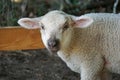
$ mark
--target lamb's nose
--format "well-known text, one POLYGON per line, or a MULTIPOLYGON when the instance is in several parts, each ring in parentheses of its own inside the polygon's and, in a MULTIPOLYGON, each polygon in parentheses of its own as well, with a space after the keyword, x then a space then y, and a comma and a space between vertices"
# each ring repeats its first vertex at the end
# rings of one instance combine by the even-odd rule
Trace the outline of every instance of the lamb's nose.
POLYGON ((59 40, 58 39, 54 39, 50 38, 48 41, 48 45, 50 48, 54 48, 59 46, 59 40))

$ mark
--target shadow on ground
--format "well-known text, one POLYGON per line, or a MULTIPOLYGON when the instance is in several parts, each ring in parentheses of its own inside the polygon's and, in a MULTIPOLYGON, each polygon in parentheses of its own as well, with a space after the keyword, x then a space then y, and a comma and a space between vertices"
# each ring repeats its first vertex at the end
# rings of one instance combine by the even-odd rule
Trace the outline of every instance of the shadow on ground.
MULTIPOLYGON (((60 58, 56 56, 50 56, 46 49, 42 49, 44 50, 38 50, 24 51, 20 51, 8 52, 4 51, 0 52, 0 80, 80 80, 79 74, 72 72, 60 58)), ((114 74, 113 75, 113 80, 120 80, 120 75, 114 74)))

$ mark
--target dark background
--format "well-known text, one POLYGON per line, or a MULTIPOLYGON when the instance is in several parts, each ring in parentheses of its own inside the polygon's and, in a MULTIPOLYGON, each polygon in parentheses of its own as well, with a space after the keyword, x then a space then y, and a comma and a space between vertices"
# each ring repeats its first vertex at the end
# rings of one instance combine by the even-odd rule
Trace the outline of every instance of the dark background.
MULTIPOLYGON (((18 19, 22 17, 32 17, 41 16, 45 14, 49 11, 57 9, 58 10, 62 10, 66 12, 67 13, 80 16, 81 15, 86 13, 95 12, 108 12, 112 13, 113 11, 113 6, 115 2, 115 0, 0 0, 0 26, 13 26, 18 25, 17 22, 18 19)), ((117 14, 118 13, 120 12, 120 7, 118 3, 118 6, 116 10, 117 10, 117 14)), ((120 1, 118 2, 120 3, 120 1)))
MULTIPOLYGON (((80 80, 80 77, 78 73, 72 72, 60 58, 56 55, 50 55, 48 51, 46 49, 43 49, 39 50, 33 50, 15 51, 0 51, 0 80, 80 80)), ((113 6, 115 2, 115 0, 0 0, 0 27, 17 26, 18 26, 17 21, 19 18, 24 17, 34 17, 41 16, 45 14, 49 11, 54 10, 62 10, 66 12, 67 13, 79 16, 86 13, 95 12, 106 12, 113 13, 113 6)), ((120 80, 120 75, 116 74, 112 74, 113 76, 113 80, 120 80)), ((119 13, 120 11, 120 1, 116 9, 116 13, 119 13)))

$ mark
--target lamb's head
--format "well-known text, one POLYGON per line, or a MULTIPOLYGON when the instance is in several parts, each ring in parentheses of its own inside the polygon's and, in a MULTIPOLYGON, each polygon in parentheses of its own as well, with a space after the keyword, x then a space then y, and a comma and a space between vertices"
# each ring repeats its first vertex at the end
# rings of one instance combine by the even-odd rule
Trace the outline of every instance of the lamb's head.
POLYGON ((41 17, 35 18, 23 18, 19 20, 18 21, 18 22, 21 26, 26 28, 29 29, 34 29, 39 28, 41 33, 43 42, 47 49, 52 52, 56 52, 60 50, 60 46, 62 45, 59 45, 63 42, 61 42, 62 40, 63 34, 71 28, 77 27, 80 28, 84 28, 89 26, 93 21, 91 18, 85 16, 77 17, 70 15, 67 14, 61 11, 55 11, 57 10, 53 11, 52 11, 41 17))

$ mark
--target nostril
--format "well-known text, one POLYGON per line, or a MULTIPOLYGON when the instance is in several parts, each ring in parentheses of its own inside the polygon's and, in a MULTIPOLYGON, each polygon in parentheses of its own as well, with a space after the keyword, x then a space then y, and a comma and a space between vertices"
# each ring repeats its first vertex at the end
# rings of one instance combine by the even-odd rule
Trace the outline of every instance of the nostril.
POLYGON ((54 47, 56 44, 56 42, 52 41, 50 42, 48 42, 48 46, 54 47))
POLYGON ((55 39, 56 40, 50 39, 48 41, 48 46, 52 48, 53 47, 54 47, 58 46, 59 42, 59 41, 55 39))

